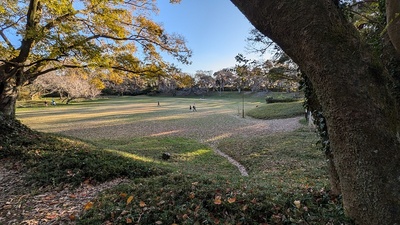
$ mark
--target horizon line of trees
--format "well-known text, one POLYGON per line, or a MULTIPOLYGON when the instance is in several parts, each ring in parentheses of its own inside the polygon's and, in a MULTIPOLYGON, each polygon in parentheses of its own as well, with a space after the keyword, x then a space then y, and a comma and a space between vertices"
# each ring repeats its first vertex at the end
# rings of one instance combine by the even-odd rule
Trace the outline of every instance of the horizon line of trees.
POLYGON ((178 69, 172 67, 165 72, 154 73, 152 76, 147 75, 135 75, 123 77, 117 77, 114 80, 111 75, 100 77, 97 71, 85 72, 83 77, 78 70, 65 70, 46 74, 39 77, 33 82, 23 88, 21 98, 28 99, 40 98, 43 96, 55 96, 59 97, 67 104, 75 99, 79 98, 92 99, 102 94, 107 95, 129 95, 152 94, 159 93, 175 95, 204 95, 211 91, 236 91, 240 92, 241 90, 254 92, 263 91, 283 91, 290 92, 298 90, 300 78, 297 65, 288 60, 282 60, 283 56, 279 59, 275 60, 267 60, 263 62, 246 60, 243 55, 239 54, 236 58, 240 57, 247 63, 229 68, 225 68, 215 72, 208 70, 199 70, 193 75, 183 72, 178 69))

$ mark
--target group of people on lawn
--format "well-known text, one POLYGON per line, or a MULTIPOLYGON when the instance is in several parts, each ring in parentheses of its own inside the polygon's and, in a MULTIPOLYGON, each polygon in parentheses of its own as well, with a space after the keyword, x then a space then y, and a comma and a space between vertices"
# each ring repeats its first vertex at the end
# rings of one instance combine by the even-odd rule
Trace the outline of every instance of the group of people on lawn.
MULTIPOLYGON (((197 112, 195 104, 194 103, 192 107, 192 105, 189 106, 189 110, 192 111, 196 111, 197 112)), ((157 105, 159 107, 160 107, 160 103, 158 100, 157 105)))
MULTIPOLYGON (((55 99, 52 99, 51 104, 51 105, 55 106, 56 104, 57 103, 53 100, 55 99)), ((48 102, 46 101, 44 102, 45 106, 48 106, 48 102)))
POLYGON ((189 108, 190 110, 191 111, 197 111, 195 105, 191 106, 191 104, 189 108))

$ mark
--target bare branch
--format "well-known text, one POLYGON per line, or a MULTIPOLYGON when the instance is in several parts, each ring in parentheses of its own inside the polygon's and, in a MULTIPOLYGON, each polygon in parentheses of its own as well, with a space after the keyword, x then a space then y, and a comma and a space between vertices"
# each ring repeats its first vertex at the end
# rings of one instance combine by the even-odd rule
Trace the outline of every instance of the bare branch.
POLYGON ((12 44, 2 30, 0 32, 0 36, 2 37, 9 47, 10 47, 14 50, 15 50, 14 46, 12 44))

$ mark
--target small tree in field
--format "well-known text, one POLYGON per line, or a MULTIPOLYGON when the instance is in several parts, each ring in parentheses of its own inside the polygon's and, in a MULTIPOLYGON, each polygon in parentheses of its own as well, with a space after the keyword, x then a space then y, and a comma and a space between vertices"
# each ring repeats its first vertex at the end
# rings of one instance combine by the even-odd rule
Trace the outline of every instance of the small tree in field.
POLYGON ((62 75, 54 73, 48 73, 43 75, 39 77, 34 81, 32 85, 38 87, 34 89, 42 90, 42 94, 51 94, 55 93, 59 95, 67 104, 71 101, 78 98, 82 98, 91 99, 96 97, 101 94, 101 89, 104 87, 101 82, 96 85, 95 80, 89 80, 91 78, 82 76, 74 70, 62 75))

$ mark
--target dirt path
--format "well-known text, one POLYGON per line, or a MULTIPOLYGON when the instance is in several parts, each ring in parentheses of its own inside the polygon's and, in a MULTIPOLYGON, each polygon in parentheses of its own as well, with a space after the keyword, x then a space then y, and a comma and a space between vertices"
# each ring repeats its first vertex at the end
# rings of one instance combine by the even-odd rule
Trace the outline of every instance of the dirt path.
POLYGON ((284 119, 266 120, 259 120, 250 118, 240 119, 245 121, 246 125, 245 125, 230 132, 221 133, 215 137, 217 138, 205 140, 200 140, 207 143, 208 142, 215 152, 225 158, 231 163, 238 168, 239 171, 242 176, 249 176, 246 168, 237 161, 228 155, 216 148, 220 139, 217 137, 221 137, 244 136, 253 136, 264 135, 267 133, 272 134, 280 132, 285 132, 292 131, 300 127, 300 122, 299 124, 300 117, 293 118, 284 119))

